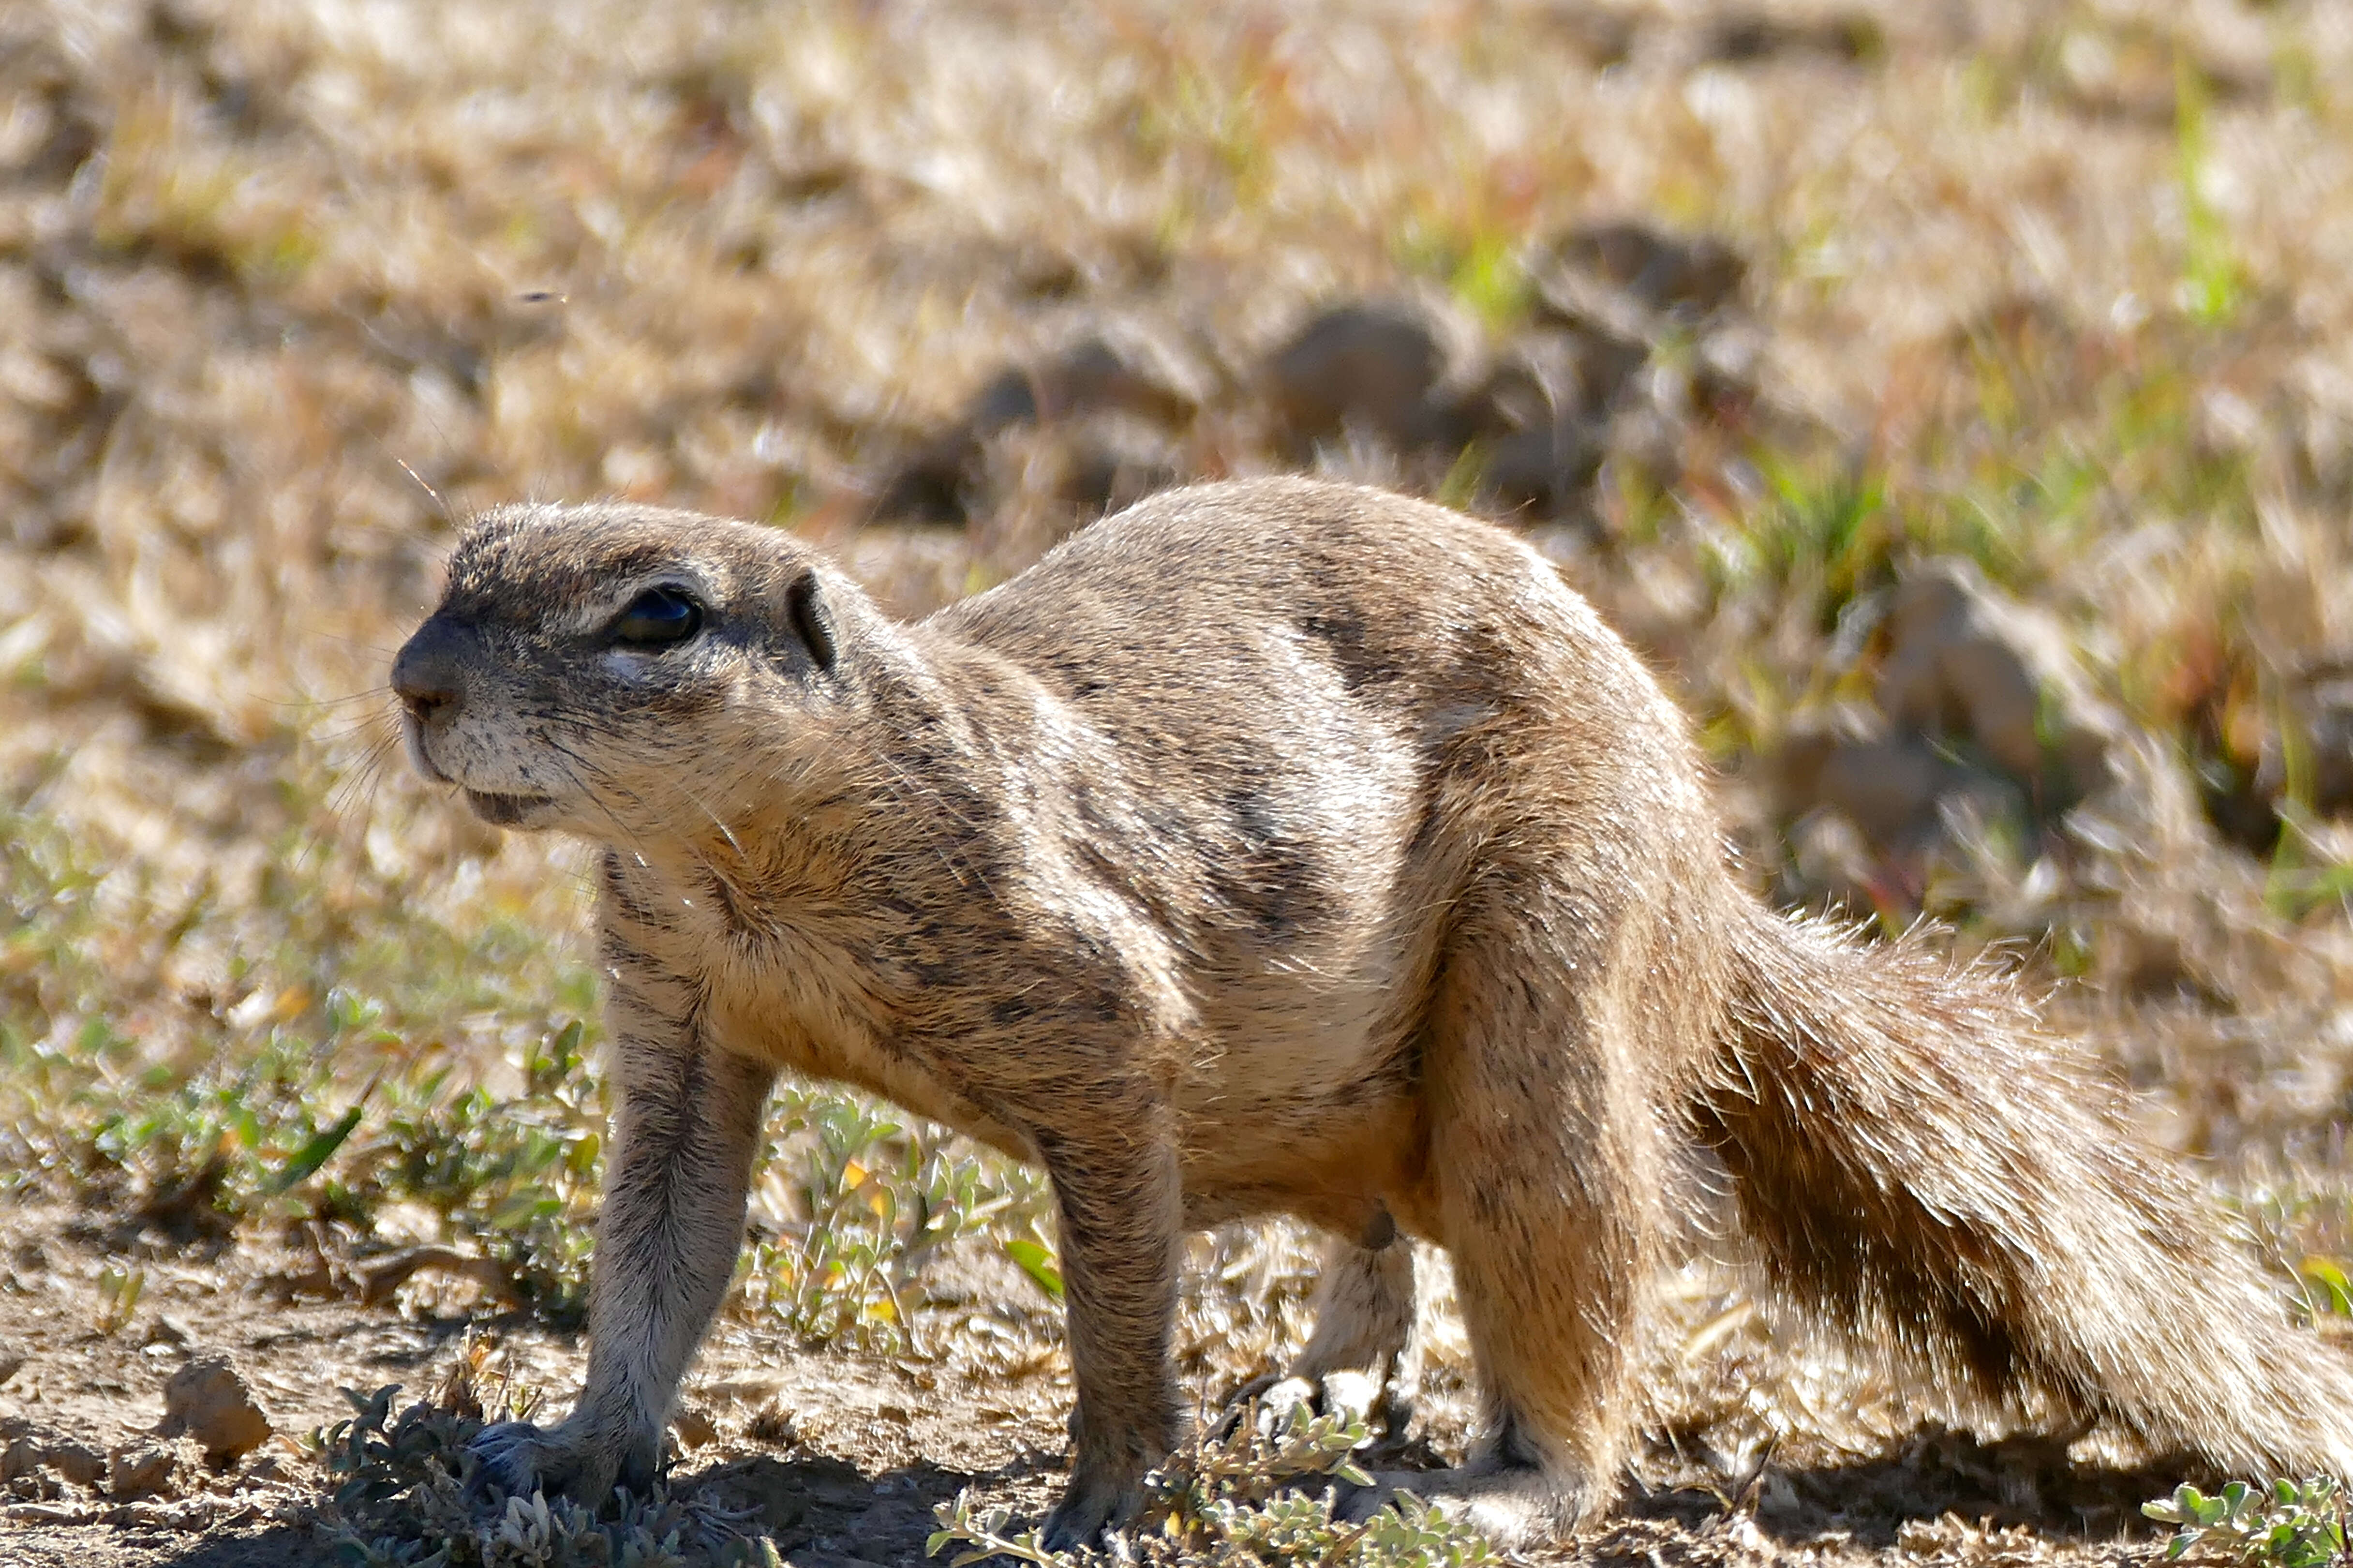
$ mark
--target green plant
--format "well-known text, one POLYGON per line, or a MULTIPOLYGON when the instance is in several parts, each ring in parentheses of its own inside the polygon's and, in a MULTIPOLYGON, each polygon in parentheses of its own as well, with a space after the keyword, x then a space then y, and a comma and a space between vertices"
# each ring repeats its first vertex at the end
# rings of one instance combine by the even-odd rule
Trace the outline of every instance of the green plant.
POLYGON ((416 1402, 393 1417, 396 1384, 366 1394, 343 1390, 354 1414, 317 1436, 333 1490, 321 1511, 319 1532, 340 1561, 358 1568, 695 1568, 716 1562, 760 1562, 759 1553, 743 1552, 745 1518, 698 1496, 674 1495, 659 1483, 643 1498, 623 1490, 607 1513, 542 1494, 507 1495, 483 1475, 468 1445, 483 1425, 476 1402, 466 1395, 416 1402))
MULTIPOLYGON (((1367 1439, 1361 1419, 1317 1415, 1296 1404, 1277 1414, 1251 1402, 1227 1422, 1212 1424, 1145 1479, 1145 1502, 1135 1520, 1115 1534, 1108 1548, 1113 1560, 1172 1567, 1189 1563, 1323 1564, 1339 1568, 1446 1568, 1498 1561, 1487 1540, 1434 1506, 1406 1496, 1361 1522, 1334 1517, 1340 1487, 1374 1484, 1353 1457, 1367 1439)), ((1050 1568, 1074 1568, 1092 1553, 1045 1551, 1035 1530, 1012 1534, 1008 1510, 978 1510, 965 1492, 936 1510, 941 1527, 928 1542, 932 1554, 962 1543, 954 1568, 999 1556, 1050 1568)))
POLYGON ((457 1087, 447 1066, 396 1086, 369 1151, 367 1204, 405 1200, 423 1204, 438 1216, 446 1238, 467 1242, 506 1267, 516 1295, 559 1319, 574 1319, 584 1305, 591 1237, 588 1224, 601 1181, 605 1117, 603 1083, 584 1054, 585 1024, 575 1019, 521 1053, 522 1094, 497 1097, 478 1085, 457 1087))
POLYGON ((2208 126, 2209 87, 2193 57, 2186 49, 2177 55, 2175 71, 2177 176, 2182 198, 2185 229, 2185 257, 2179 295, 2186 313, 2204 326, 2226 325, 2238 313, 2247 288, 2243 270, 2237 257, 2228 219, 2218 211, 2206 188, 2211 157, 2211 132, 2208 126))
POLYGON ((2150 1519, 2177 1527, 2168 1545, 2167 1558, 2179 1558, 2195 1547, 2217 1550, 2261 1568, 2324 1568, 2347 1557, 2346 1501, 2340 1482, 2320 1477, 2301 1482, 2277 1478, 2266 1489, 2234 1480, 2212 1497, 2184 1482, 2169 1498, 2145 1502, 2142 1510, 2150 1519))
MULTIPOLYGON (((798 1171, 788 1189, 795 1209, 781 1234, 754 1242, 742 1288, 743 1304, 812 1342, 849 1341, 892 1349, 918 1349, 910 1306, 911 1288, 925 1263, 951 1242, 993 1229, 1035 1231, 1047 1205, 1047 1189, 1039 1174, 1008 1160, 960 1152, 944 1128, 900 1125, 880 1103, 830 1090, 786 1086, 770 1114, 767 1160, 775 1170, 798 1171)), ((1038 1243, 1017 1234, 1002 1245, 1050 1294, 1052 1270, 1038 1243)))
MULTIPOLYGON (((206 895, 174 904, 143 894, 45 816, 0 810, 0 904, 11 921, 0 944, 0 1169, 8 1183, 47 1182, 58 1194, 97 1192, 136 1220, 173 1234, 230 1237, 242 1226, 301 1227, 311 1240, 335 1241, 368 1298, 413 1273, 375 1256, 424 1239, 474 1265, 500 1298, 560 1323, 576 1320, 585 1303, 608 1108, 604 1078, 592 1059, 594 980, 501 913, 470 929, 435 920, 332 838, 289 837, 269 863, 266 927, 228 936, 206 895), (195 1018, 172 1049, 153 1039, 153 1010, 109 979, 125 947, 159 948, 192 938, 240 942, 234 1002, 195 1018), (381 1235, 379 1220, 397 1210, 405 1234, 381 1235)), ((804 1339, 913 1348, 909 1287, 941 1246, 995 1226, 1038 1253, 1021 1264, 1042 1286, 1052 1271, 1041 1243, 1047 1190, 1038 1175, 953 1142, 940 1128, 901 1127, 876 1101, 798 1085, 780 1092, 769 1123, 770 1169, 788 1172, 789 1202, 752 1257, 746 1298, 804 1339)))
POLYGON ((100 1272, 97 1284, 100 1304, 97 1329, 101 1335, 112 1335, 128 1325, 144 1287, 146 1276, 144 1269, 108 1266, 100 1272))
POLYGON ((2295 1273, 2308 1309, 2315 1316, 2353 1317, 2353 1280, 2343 1260, 2320 1255, 2307 1255, 2296 1264, 2295 1273))
POLYGON ((1736 527, 1715 534, 1708 563, 1720 595, 1743 594, 1766 587, 1812 602, 1815 620, 1826 631, 1834 628, 1841 610, 1862 594, 1892 579, 1895 522, 1881 476, 1842 465, 1826 467, 1800 463, 1769 453, 1758 453, 1757 463, 1767 487, 1767 498, 1736 527))

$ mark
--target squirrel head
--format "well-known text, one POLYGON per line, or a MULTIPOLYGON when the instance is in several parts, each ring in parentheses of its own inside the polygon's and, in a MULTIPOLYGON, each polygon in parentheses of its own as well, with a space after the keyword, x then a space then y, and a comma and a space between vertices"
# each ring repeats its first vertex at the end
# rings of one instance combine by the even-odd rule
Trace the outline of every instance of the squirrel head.
POLYGON ((610 842, 674 834, 703 822, 723 832, 733 817, 792 790, 795 757, 815 757, 856 717, 866 698, 859 667, 896 629, 829 564, 778 530, 638 505, 530 505, 499 507, 475 521, 455 549, 440 604, 397 653, 391 673, 411 760, 427 778, 455 786, 480 817, 507 828, 564 830, 610 842))

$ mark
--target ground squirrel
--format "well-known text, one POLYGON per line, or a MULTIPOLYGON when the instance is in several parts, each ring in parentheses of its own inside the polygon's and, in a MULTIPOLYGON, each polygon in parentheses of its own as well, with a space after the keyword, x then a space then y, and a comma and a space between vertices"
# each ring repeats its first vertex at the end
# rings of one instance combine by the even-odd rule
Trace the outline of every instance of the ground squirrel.
POLYGON ((1064 1547, 1122 1518, 1180 1424, 1168 1353, 1181 1231, 1241 1215, 1290 1213, 1335 1234, 1307 1374, 1392 1354, 1412 1317, 1404 1232, 1449 1249, 1483 1396, 1484 1435, 1464 1469, 1414 1478, 1508 1540, 1573 1526, 1608 1505, 1627 1457, 1645 1309, 1679 1145, 1713 1150, 1770 1273, 1823 1318, 1950 1383, 2017 1393, 2238 1469, 2353 1472, 2353 1376, 2317 1339, 2295 1329, 2221 1213, 2128 1132, 2116 1095, 1996 978, 1766 910, 1736 879, 1684 721, 1639 660, 1543 558, 1502 529, 1372 489, 1272 478, 1174 491, 1077 534, 1015 579, 911 625, 891 620, 824 557, 782 531, 624 504, 499 508, 465 533, 439 606, 394 666, 415 762, 497 824, 567 832, 602 844, 600 938, 619 1102, 595 1265, 586 1388, 561 1425, 493 1426, 480 1442, 493 1474, 589 1498, 650 1480, 676 1387, 731 1278, 765 1091, 778 1069, 860 1085, 1044 1167, 1055 1190, 1077 1392, 1071 1477, 1044 1539, 1064 1547))

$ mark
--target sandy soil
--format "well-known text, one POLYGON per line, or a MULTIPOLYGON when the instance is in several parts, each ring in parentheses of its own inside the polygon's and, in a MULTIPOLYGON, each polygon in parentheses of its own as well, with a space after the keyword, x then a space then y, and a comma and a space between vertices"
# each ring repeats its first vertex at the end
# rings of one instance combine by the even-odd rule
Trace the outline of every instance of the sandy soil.
MULTIPOLYGON (((85 1216, 50 1209, 26 1214, 1 1278, 0 1366, 22 1359, 0 1391, 0 1440, 47 1459, 8 1483, 0 1512, 0 1563, 72 1568, 156 1563, 263 1568, 335 1562, 316 1510, 324 1485, 317 1433, 353 1413, 341 1389, 431 1394, 460 1361, 483 1368, 482 1386, 562 1406, 584 1365, 580 1338, 515 1318, 438 1310, 427 1293, 375 1307, 309 1295, 322 1285, 316 1255, 245 1246, 216 1257, 195 1246, 149 1248, 144 1288, 127 1322, 107 1333, 93 1321, 99 1274, 123 1248, 85 1216), (259 1448, 225 1468, 209 1468, 194 1437, 161 1438, 166 1380, 185 1361, 225 1353, 275 1429, 259 1448), (141 1495, 121 1481, 160 1453, 169 1462, 141 1495), (105 1469, 83 1485, 66 1477, 77 1451, 105 1469)), ((2085 1465, 2049 1440, 1979 1441, 1923 1416, 1905 1393, 1835 1362, 1788 1356, 1745 1308, 1708 1290, 1683 1300, 1683 1350, 1661 1372, 1662 1405, 1620 1519, 1531 1562, 1748 1565, 1880 1562, 2092 1563, 2153 1561, 2162 1548, 2137 1505, 2170 1486, 2175 1471, 2085 1465)), ((1034 1519, 1059 1490, 1070 1396, 1066 1363, 1049 1340, 1027 1333, 1044 1315, 965 1311, 952 1298, 1008 1288, 951 1258, 940 1271, 932 1354, 893 1358, 802 1350, 739 1321, 724 1321, 699 1359, 677 1427, 672 1486, 743 1513, 744 1533, 770 1540, 786 1562, 817 1566, 922 1562, 935 1508, 963 1491, 1034 1519)), ((1464 1429, 1461 1380, 1440 1322, 1424 1403, 1404 1441, 1384 1445, 1383 1464, 1431 1464, 1456 1451, 1464 1429)), ((1234 1387, 1230 1372, 1209 1365, 1192 1383, 1205 1399, 1234 1387)))

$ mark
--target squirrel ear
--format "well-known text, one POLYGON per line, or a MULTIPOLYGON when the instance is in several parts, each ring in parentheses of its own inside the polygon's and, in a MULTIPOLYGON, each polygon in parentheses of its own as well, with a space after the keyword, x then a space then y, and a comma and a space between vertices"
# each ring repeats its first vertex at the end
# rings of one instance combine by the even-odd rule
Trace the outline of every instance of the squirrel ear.
POLYGON ((784 603, 790 624, 806 645, 817 666, 829 674, 835 670, 838 658, 838 641, 834 617, 827 604, 815 569, 803 569, 786 588, 784 603))

